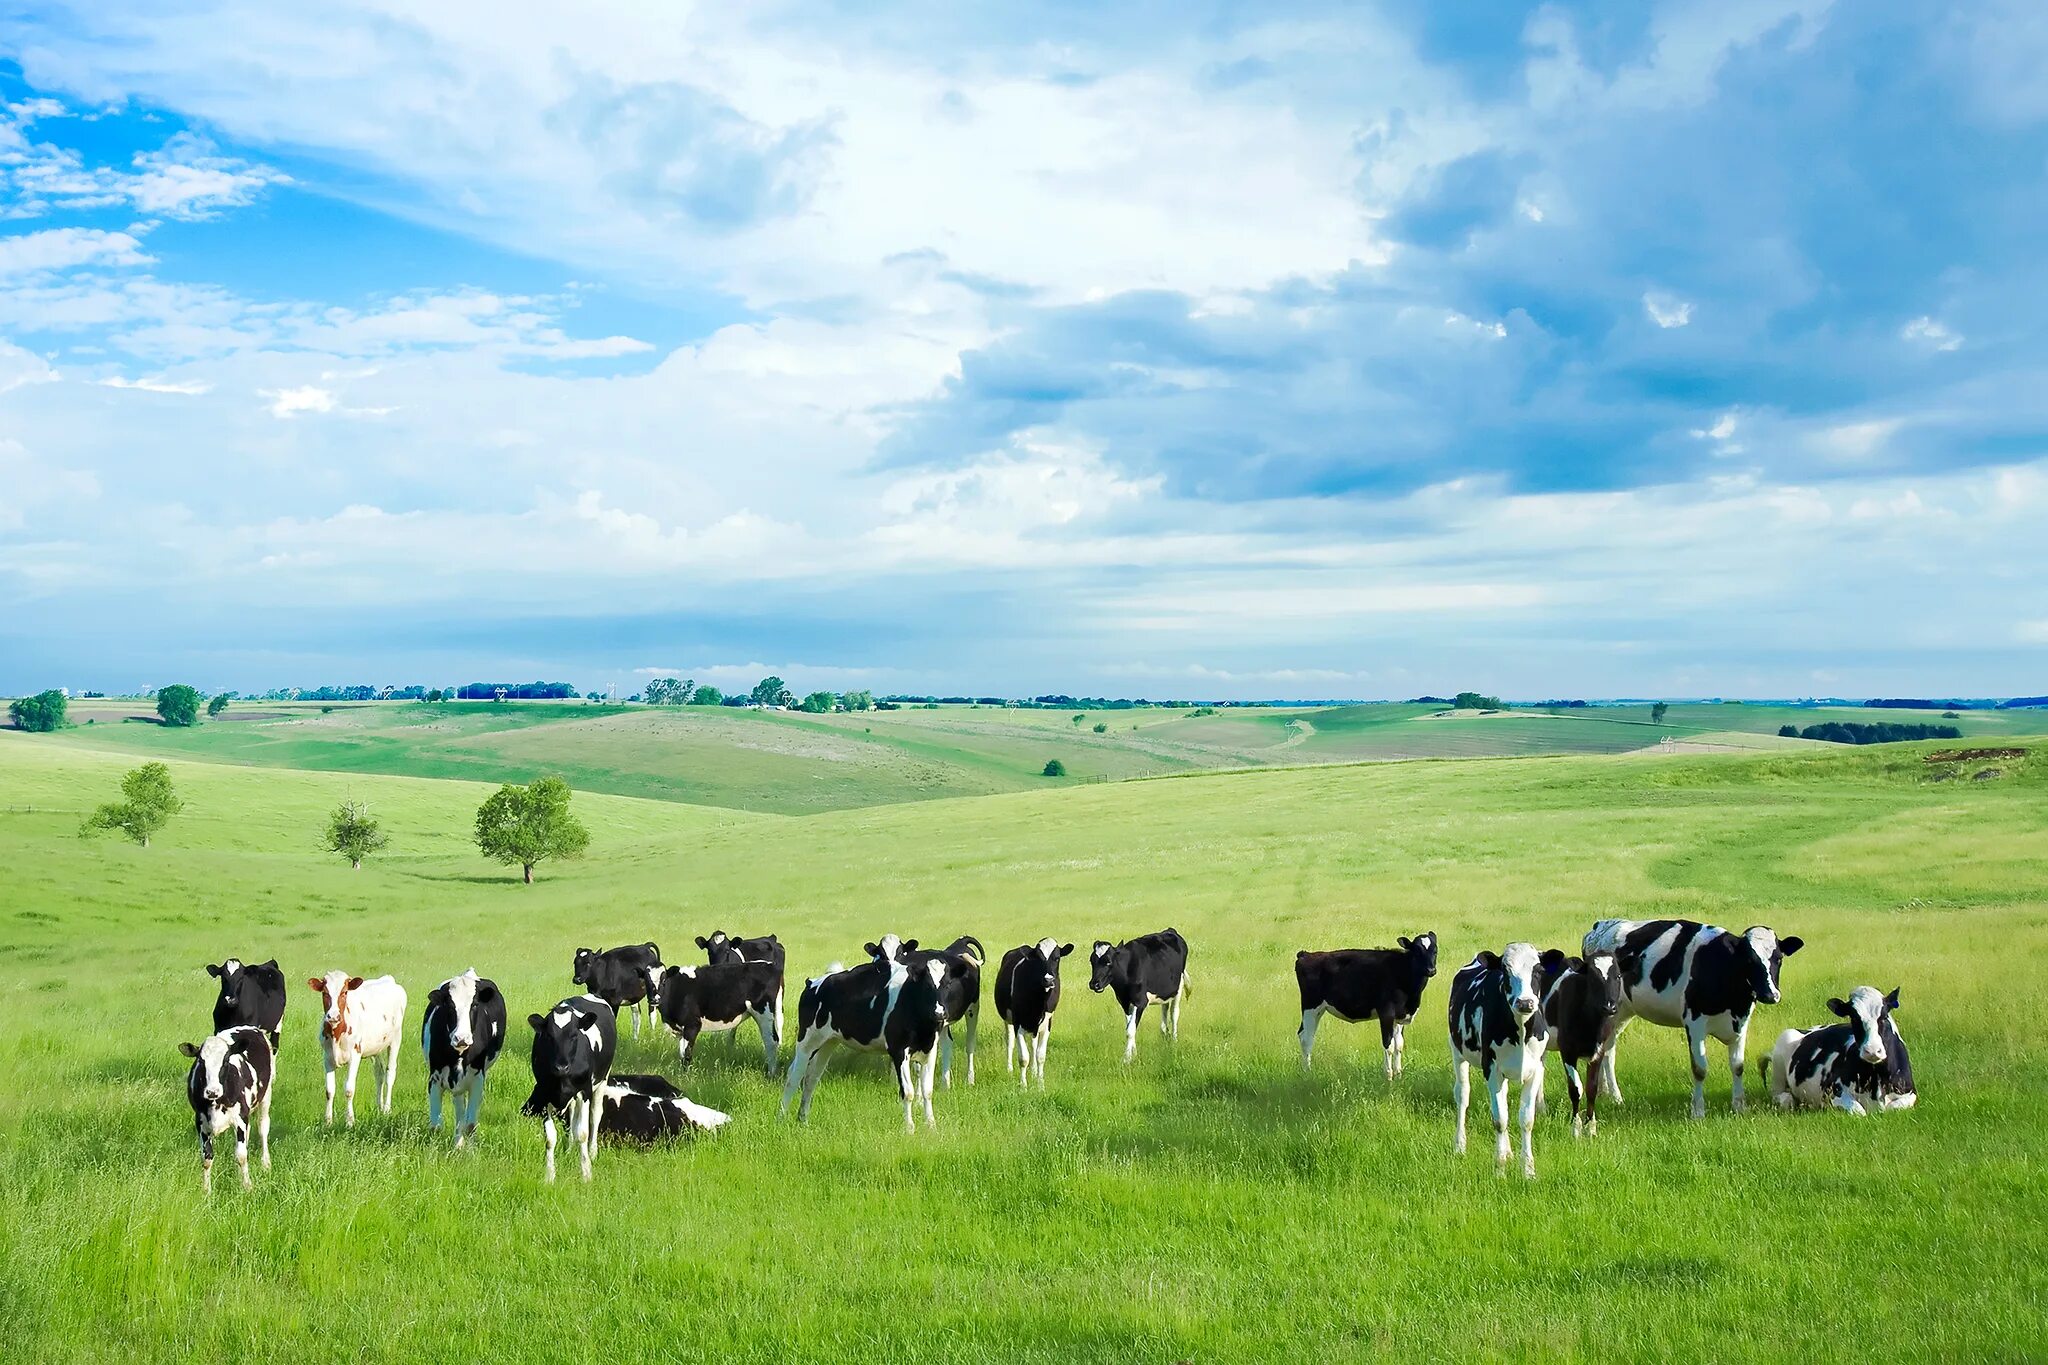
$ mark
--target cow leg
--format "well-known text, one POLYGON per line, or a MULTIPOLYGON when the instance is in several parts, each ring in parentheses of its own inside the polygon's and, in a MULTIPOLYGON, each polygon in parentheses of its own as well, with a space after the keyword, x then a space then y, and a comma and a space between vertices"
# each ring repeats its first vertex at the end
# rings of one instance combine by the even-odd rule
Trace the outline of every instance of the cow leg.
POLYGON ((1006 1053, 1006 1072, 1014 1072, 1016 1068, 1016 1060, 1020 1031, 1013 1022, 1005 1021, 1006 1053))
POLYGON ((753 1016, 762 1042, 764 1061, 764 1072, 770 1079, 774 1077, 779 1056, 779 1034, 778 1021, 765 1010, 753 1016))
POLYGON ((1136 1037, 1137 1025, 1142 1012, 1142 1006, 1127 1008, 1126 1050, 1124 1059, 1127 1064, 1134 1060, 1136 1052, 1136 1037))
POLYGON ((1585 1113, 1585 1135, 1597 1135, 1597 1123, 1596 1108, 1599 1088, 1598 1073, 1606 1054, 1602 1049, 1587 1061, 1583 1089, 1585 1113))
POLYGON ((332 1122, 336 1089, 336 1068, 334 1059, 330 1052, 323 1050, 323 1059, 325 1103, 323 1126, 332 1122))
POLYGON ((680 1067, 685 1068, 689 1065, 691 1054, 698 1031, 697 1027, 689 1026, 678 1032, 678 1046, 680 1067))
POLYGON ((260 1162, 263 1169, 268 1170, 272 1167, 268 1144, 271 1116, 271 1103, 274 1091, 266 1090, 259 1105, 257 1114, 260 1149, 260 1162))
POLYGON ((1533 1180, 1536 1176, 1533 1141, 1533 1132, 1537 1109, 1541 1101, 1543 1084, 1540 1066, 1533 1078, 1525 1076, 1520 1097, 1520 1122, 1523 1150, 1523 1173, 1525 1178, 1533 1180))
POLYGON ((895 1065, 903 1107, 907 1132, 914 1135, 915 1131, 914 1116, 914 1083, 912 1078, 910 1054, 906 1051, 897 1057, 895 1065))
POLYGON ((977 1047, 978 1023, 979 1008, 977 1004, 969 1007, 966 1018, 966 1041, 967 1065, 966 1069, 967 1083, 971 1088, 975 1082, 975 1058, 977 1047))
POLYGON ((1035 1038, 1035 1059, 1034 1064, 1039 1086, 1042 1090, 1045 1084, 1044 1069, 1049 1040, 1050 1017, 1048 1014, 1041 1022, 1035 1038))
POLYGON ((236 1144, 235 1149, 241 1184, 245 1190, 252 1188, 248 1167, 248 1152, 249 1124, 246 1114, 238 1120, 235 1126, 236 1144))
POLYGON ((592 1099, 579 1095, 570 1101, 569 1123, 572 1138, 578 1143, 581 1177, 586 1182, 592 1178, 592 1164, 595 1130, 594 1104, 592 1099))
POLYGON ((1741 1114, 1746 1109, 1744 1075, 1746 1044, 1747 1015, 1731 1020, 1731 1036, 1726 1042, 1732 1078, 1732 1110, 1741 1114))
MULTIPOLYGON (((442 1104, 443 1088, 437 1072, 430 1072, 428 1082, 429 1127, 431 1131, 438 1132, 442 1124, 442 1104)), ((461 1100, 458 1094, 456 1101, 458 1128, 460 1123, 461 1100)))
POLYGON ((936 1125, 933 1104, 934 1077, 931 1056, 927 1053, 922 1064, 921 1099, 927 1130, 935 1129, 936 1125))
POLYGON ((1399 1026, 1390 1014, 1380 1014, 1379 1019, 1383 1048, 1383 1068, 1386 1079, 1391 1083, 1396 1073, 1396 1051, 1399 1034, 1399 1026))
POLYGON ((1623 1019, 1616 1022, 1599 1059, 1599 1072, 1598 1085, 1614 1105, 1623 1104, 1623 1097, 1618 1085, 1615 1068, 1615 1058, 1619 1037, 1627 1021, 1623 1019))
POLYGON ((382 1091, 380 1102, 381 1111, 387 1114, 391 1113, 395 1096, 396 1070, 401 1049, 399 1040, 395 1038, 380 1067, 380 1080, 382 1091))
POLYGON ((1453 1096, 1455 1116, 1455 1135, 1454 1154, 1462 1155, 1466 1150, 1466 1120, 1470 1093, 1469 1062, 1454 1053, 1453 1072, 1453 1096))
POLYGON ((1708 1038, 1704 1019, 1688 1017, 1685 1022, 1693 1080, 1693 1093, 1689 1115, 1696 1120, 1705 1117, 1704 1083, 1707 1070, 1706 1042, 1708 1038))
POLYGON ((1310 1070, 1315 1036, 1323 1012, 1320 1007, 1303 1009, 1301 1023, 1298 1029, 1298 1040, 1301 1048, 1302 1064, 1304 1071, 1310 1070))
POLYGON ((800 1039, 785 1075, 785 1083, 778 1113, 778 1118, 786 1118, 789 1107, 803 1082, 812 1055, 804 1040, 800 1039))
POLYGON ((1582 1088, 1579 1071, 1579 1063, 1571 1060, 1563 1060, 1562 1065, 1571 1106, 1572 1130, 1575 1137, 1582 1135, 1581 1101, 1582 1097, 1582 1088))
POLYGON ((1405 1049, 1405 1021, 1396 1019, 1393 1038, 1393 1074, 1397 1077, 1403 1074, 1405 1049))
MULTIPOLYGON (((952 1027, 949 1022, 943 1027, 939 1040, 939 1051, 942 1062, 945 1087, 950 1091, 951 1081, 952 1057, 954 1049, 952 1027)), ((924 1064, 928 1069, 932 1061, 929 1053, 924 1064)))
POLYGON ((1857 1116, 1867 1116, 1867 1111, 1847 1085, 1837 1084, 1834 1105, 1846 1113, 1857 1116))
POLYGON ((346 1126, 353 1127, 353 1101, 362 1054, 352 1052, 349 1059, 345 1083, 345 1102, 346 1126))
POLYGON ((470 1078, 465 1105, 458 1105, 455 1147, 460 1151, 467 1140, 474 1132, 477 1125, 485 1087, 486 1073, 478 1072, 470 1078))
POLYGON ((544 1118, 543 1128, 545 1147, 545 1179, 551 1183, 556 1177, 555 1157, 557 1140, 556 1120, 551 1110, 544 1118))
MULTIPOLYGON (((1496 1136, 1497 1173, 1504 1173, 1512 1152, 1512 1142, 1508 1127, 1507 1076, 1497 1065, 1485 1068, 1485 1078, 1496 1136)), ((1523 1097, 1525 1109, 1529 1103, 1529 1092, 1525 1085, 1523 1097)))
POLYGON ((195 1118, 195 1126, 198 1135, 202 1157, 202 1187, 203 1193, 211 1194, 211 1170, 214 1158, 212 1136, 208 1118, 202 1115, 195 1118))

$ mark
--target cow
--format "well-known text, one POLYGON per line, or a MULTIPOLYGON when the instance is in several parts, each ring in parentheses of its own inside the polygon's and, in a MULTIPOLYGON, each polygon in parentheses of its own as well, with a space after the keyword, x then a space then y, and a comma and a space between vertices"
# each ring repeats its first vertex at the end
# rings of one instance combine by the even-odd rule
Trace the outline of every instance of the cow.
POLYGON ((1048 938, 1008 950, 1001 960, 993 989, 995 1009, 1006 1026, 1006 1070, 1016 1070, 1016 1058, 1021 1050, 1023 1060, 1019 1087, 1028 1086, 1035 1069, 1040 1088, 1044 1087, 1044 1067, 1052 1017, 1060 998, 1059 962, 1074 951, 1075 945, 1048 938))
POLYGON ((259 1027, 242 1025, 217 1032, 199 1044, 181 1043, 180 1052, 192 1060, 186 1083, 202 1158, 202 1190, 210 1194, 215 1137, 232 1129, 235 1133, 235 1153, 244 1189, 252 1188, 248 1168, 248 1145, 252 1119, 259 1139, 261 1166, 268 1171, 271 1165, 268 1143, 274 1062, 268 1033, 259 1027))
POLYGON ((639 1037, 643 1012, 651 1028, 653 1021, 654 996, 663 967, 660 951, 656 944, 648 942, 605 950, 578 948, 573 961, 572 982, 609 1004, 615 1015, 622 1009, 630 1016, 634 1039, 639 1037))
POLYGON ((1596 1102, 1599 1071, 1619 1026, 1619 1011, 1623 995, 1620 974, 1611 955, 1600 954, 1590 958, 1571 956, 1543 998, 1542 1009, 1551 1037, 1547 1050, 1560 1056, 1572 1106, 1573 1136, 1597 1134, 1596 1102), (1585 1063, 1583 1081, 1579 1069, 1585 1063))
POLYGON ((1583 939, 1584 956, 1614 955, 1624 991, 1615 1034, 1600 1065, 1600 1084, 1617 1105, 1623 1100, 1614 1074, 1618 1034, 1634 1016, 1687 1032, 1694 1085, 1690 1113, 1694 1119, 1705 1116, 1706 1043, 1710 1036, 1727 1046, 1732 1082, 1732 1107, 1736 1113, 1745 1109, 1743 1072, 1747 1028, 1755 1006, 1779 1003, 1781 962, 1804 946, 1798 936, 1781 937, 1767 926, 1751 926, 1739 934, 1691 920, 1655 920, 1641 923, 1613 919, 1598 921, 1583 939))
POLYGON ((610 1003, 593 993, 561 1000, 548 1014, 530 1014, 528 1021, 534 1033, 531 1058, 534 1087, 521 1112, 544 1120, 545 1179, 555 1179, 556 1119, 560 1115, 579 1151, 582 1179, 590 1180, 599 1122, 597 1097, 600 1088, 609 1078, 617 1047, 616 1013, 610 1003))
POLYGON ((781 1033, 782 968, 771 962, 730 962, 716 966, 672 965, 663 970, 654 998, 659 1017, 677 1037, 681 1065, 688 1066, 697 1039, 703 1032, 731 1032, 747 1019, 753 1019, 759 1031, 766 1074, 773 1078, 778 1063, 781 1033))
POLYGON ((1566 956, 1560 949, 1539 950, 1528 942, 1513 942, 1498 954, 1484 950, 1453 976, 1449 994, 1448 1019, 1456 1121, 1454 1153, 1466 1151, 1466 1118, 1470 1094, 1470 1066, 1479 1065, 1488 1090, 1497 1144, 1497 1169, 1504 1174, 1513 1151, 1508 1124, 1508 1085, 1519 1085, 1524 1177, 1534 1179, 1533 1123, 1542 1095, 1544 1054, 1549 1035, 1539 1003, 1553 979, 1564 970, 1566 956))
POLYGON ((423 1021, 420 1042, 427 1072, 429 1119, 432 1130, 441 1129, 443 1093, 454 1097, 455 1149, 460 1150, 475 1130, 484 1094, 486 1077, 505 1041, 508 1020, 506 1003, 494 980, 479 977, 472 967, 460 975, 443 981, 430 995, 423 1021))
POLYGON ((967 1084, 974 1085, 980 994, 980 974, 985 961, 985 948, 971 935, 958 937, 943 950, 919 949, 918 940, 901 940, 892 934, 865 946, 872 959, 884 961, 899 961, 914 968, 917 964, 937 959, 945 962, 948 968, 943 988, 948 1022, 941 1044, 941 1078, 945 1087, 950 1090, 953 1049, 952 1024, 966 1022, 967 1084))
POLYGON ((863 1052, 886 1052, 896 1073, 908 1132, 915 1133, 914 1104, 920 1097, 927 1127, 935 1127, 932 1105, 935 1055, 947 1028, 946 979, 951 968, 946 958, 931 957, 915 964, 878 958, 849 969, 833 966, 825 975, 808 980, 799 998, 799 1036, 786 1078, 779 1112, 784 1117, 800 1086, 802 1095, 798 1121, 807 1121, 814 1091, 835 1047, 844 1046, 863 1052), (921 1075, 913 1082, 912 1061, 917 1061, 921 1075))
POLYGON ((621 1074, 610 1076, 599 1088, 599 1134, 646 1146, 702 1131, 714 1131, 730 1121, 730 1115, 690 1101, 661 1076, 645 1074, 621 1074))
POLYGON ((1160 1017, 1161 1035, 1177 1039, 1182 1004, 1188 989, 1188 944, 1172 927, 1115 945, 1098 939, 1092 946, 1090 990, 1099 993, 1111 987, 1126 1016, 1126 1064, 1135 1059, 1137 1026, 1147 1006, 1157 1004, 1163 1006, 1160 1017))
POLYGON ((731 936, 722 931, 714 931, 710 936, 697 936, 695 943, 707 953, 707 965, 722 965, 732 962, 771 962, 780 967, 785 963, 784 949, 774 934, 751 938, 731 936))
POLYGON ((1438 941, 1433 931, 1413 937, 1397 937, 1397 948, 1303 951, 1296 954, 1295 971, 1300 992, 1302 1018, 1298 1033, 1304 1071, 1310 1067, 1315 1036, 1320 1020, 1326 1013, 1351 1024, 1375 1017, 1380 1023, 1386 1079, 1391 1080, 1401 1074, 1405 1049, 1405 1028, 1415 1017, 1427 984, 1437 971, 1438 941))
POLYGON ((322 1043, 325 1095, 324 1125, 332 1122, 337 1068, 346 1066, 345 1098, 346 1126, 353 1126, 353 1100, 359 1064, 366 1055, 374 1060, 377 1071, 377 1101, 382 1113, 390 1112, 407 999, 405 991, 388 975, 366 980, 335 969, 322 977, 308 978, 308 986, 323 995, 322 1043))
POLYGON ((218 964, 209 964, 206 971, 219 980, 219 992, 213 1011, 214 1031, 219 1033, 238 1026, 253 1026, 265 1031, 274 1056, 280 1045, 281 1026, 288 995, 285 977, 274 958, 264 963, 246 964, 233 956, 218 964))
POLYGON ((1828 1001, 1829 1010, 1846 1021, 1807 1030, 1787 1029, 1780 1036, 1762 1066, 1767 1089, 1780 1108, 1835 1106, 1852 1115, 1911 1108, 1917 1101, 1908 1052, 1892 1016, 1899 1007, 1899 989, 1882 996, 1875 987, 1861 986, 1852 991, 1847 1001, 1835 997, 1828 1001))

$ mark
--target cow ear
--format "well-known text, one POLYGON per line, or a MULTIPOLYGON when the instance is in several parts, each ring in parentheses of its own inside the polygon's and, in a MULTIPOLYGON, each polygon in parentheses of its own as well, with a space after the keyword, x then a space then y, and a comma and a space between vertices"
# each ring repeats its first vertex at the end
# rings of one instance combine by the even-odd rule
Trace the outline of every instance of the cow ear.
POLYGON ((1843 1000, 1839 998, 1829 998, 1827 1005, 1831 1012, 1840 1017, 1848 1017, 1851 1012, 1849 1005, 1843 1000))
POLYGON ((364 983, 364 978, 357 976, 351 976, 347 982, 347 989, 352 990, 358 990, 364 983))
POLYGON ((918 947, 920 940, 914 939, 905 940, 901 945, 901 950, 905 952, 915 951, 918 947))
POLYGON ((1900 1006, 1900 987, 1894 987, 1884 1000, 1888 1011, 1896 1011, 1900 1006))
POLYGON ((1070 942, 1061 946, 1058 950, 1058 956, 1063 957, 1071 955, 1075 949, 1075 944, 1070 942))
POLYGON ((528 1023, 533 1030, 538 1031, 543 1027, 545 1021, 543 1015, 536 1013, 528 1015, 528 1023))
POLYGON ((700 935, 695 938, 696 947, 707 949, 710 945, 707 938, 700 935))
POLYGON ((219 964, 208 964, 206 969, 209 975, 220 978, 223 974, 223 967, 219 964))
POLYGON ((320 978, 308 978, 307 985, 314 990, 324 992, 325 986, 324 980, 320 978))
POLYGON ((864 951, 871 957, 880 957, 880 949, 878 944, 870 942, 863 945, 864 951))
POLYGON ((1397 936, 1397 946, 1404 950, 1408 949, 1411 945, 1411 940, 1406 936, 1397 936))
POLYGON ((200 1050, 198 1046, 189 1042, 179 1044, 179 1050, 181 1054, 189 1058, 194 1058, 198 1057, 200 1050))
POLYGON ((275 969, 279 966, 275 958, 273 958, 259 965, 266 968, 275 969))
POLYGON ((474 999, 483 1002, 487 1002, 497 997, 498 993, 495 987, 491 983, 480 981, 475 990, 474 999))
POLYGON ((1803 939, 1797 936, 1788 936, 1779 940, 1779 949, 1782 955, 1789 957, 1800 950, 1803 946, 1803 939))
POLYGON ((1562 950, 1553 948, 1544 951, 1540 956, 1539 960, 1541 965, 1548 973, 1555 975, 1564 970, 1570 961, 1562 950))
POLYGON ((1490 970, 1499 970, 1503 963, 1499 955, 1489 950, 1481 950, 1477 956, 1477 960, 1485 967, 1490 970))

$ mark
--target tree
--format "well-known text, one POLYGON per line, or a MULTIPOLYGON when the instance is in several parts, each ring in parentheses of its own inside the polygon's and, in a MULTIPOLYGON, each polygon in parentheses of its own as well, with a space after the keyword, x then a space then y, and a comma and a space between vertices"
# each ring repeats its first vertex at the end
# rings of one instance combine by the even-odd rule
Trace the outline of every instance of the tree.
POLYGON ((1653 724, 1662 725, 1669 710, 1668 702, 1658 701, 1651 707, 1651 719, 1653 724))
POLYGON ((832 712, 838 700, 835 694, 829 691, 818 691, 807 695, 801 703, 801 709, 807 713, 819 714, 832 712))
POLYGON ((67 698, 61 690, 49 689, 30 697, 19 699, 10 703, 9 710, 11 720, 18 728, 33 732, 50 732, 62 727, 66 724, 67 698))
POLYGON ((1103 722, 1098 722, 1092 728, 1094 733, 1099 734, 1106 733, 1108 728, 1107 724, 1103 722))
POLYGON ((689 704, 707 706, 720 706, 726 698, 719 688, 709 685, 701 685, 696 688, 691 696, 689 704))
POLYGON ((326 836, 326 849, 349 859, 352 869, 359 870, 365 857, 382 850, 389 844, 389 837, 381 831, 379 822, 369 815, 365 804, 346 800, 332 812, 326 836))
POLYGON ((875 702, 871 691, 865 690, 843 693, 840 700, 848 712, 865 712, 874 708, 875 702))
POLYGON ((1076 713, 1071 718, 1071 723, 1076 726, 1082 724, 1085 719, 1085 713, 1076 713))
POLYGON ((217 717, 228 708, 231 698, 231 694, 224 692, 213 697, 206 706, 206 712, 209 718, 217 717))
POLYGON ((100 805, 83 823, 80 831, 81 837, 109 831, 119 831, 146 849, 153 835, 164 827, 184 806, 173 790, 169 769, 162 762, 150 762, 130 771, 122 780, 123 801, 100 805))
POLYGON ((1799 737, 1799 728, 1790 724, 1783 724, 1777 732, 1780 737, 1799 737))
POLYGON ((1485 710, 1498 710, 1503 708, 1499 698, 1473 691, 1460 691, 1453 700, 1453 705, 1458 709, 1485 710))
POLYGON ((532 883, 534 867, 547 859, 572 859, 582 856, 589 842, 588 830, 569 812, 571 789, 561 778, 543 777, 528 785, 505 784, 482 804, 476 816, 475 841, 485 856, 504 863, 521 865, 525 883, 532 883))
POLYGON ((1067 770, 1063 762, 1057 759, 1052 759, 1047 761, 1042 771, 1042 775, 1048 777, 1067 777, 1067 770))
POLYGON ((176 684, 160 689, 156 699, 156 709, 164 724, 176 727, 189 727, 197 724, 201 705, 200 695, 196 689, 187 684, 176 684))
POLYGON ((645 690, 645 700, 649 705, 689 705, 696 687, 693 680, 669 678, 659 678, 649 683, 645 690))
POLYGON ((763 679, 755 685, 750 694, 750 699, 756 706, 783 706, 788 704, 791 695, 787 686, 781 678, 772 675, 763 679))
POLYGON ((429 691, 426 696, 425 700, 430 703, 440 703, 443 699, 443 694, 441 690, 437 688, 429 691))

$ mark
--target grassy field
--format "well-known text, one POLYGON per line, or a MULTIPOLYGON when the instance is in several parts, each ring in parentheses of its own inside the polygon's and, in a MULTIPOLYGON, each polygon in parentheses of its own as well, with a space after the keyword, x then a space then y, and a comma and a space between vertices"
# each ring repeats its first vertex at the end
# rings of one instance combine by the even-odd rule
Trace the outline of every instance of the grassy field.
MULTIPOLYGON (((604 1353, 679 1360, 1199 1360, 1618 1356, 1669 1360, 1836 1357, 1852 1342, 1909 1358, 2032 1358, 2048 1352, 2048 1091, 2033 1007, 2048 946, 2048 747, 1937 782, 1924 745, 1759 755, 1543 758, 1246 772, 837 811, 802 820, 584 793, 593 856, 525 888, 466 844, 481 786, 174 761, 190 809, 147 850, 74 836, 132 758, 59 738, 0 733, 0 1189, 0 1336, 10 1360, 557 1359, 604 1353), (176 1044, 207 1031, 210 959, 277 955, 293 982, 331 966, 397 974, 418 1011, 437 980, 472 964, 504 985, 517 1017, 566 995, 574 947, 654 938, 674 956, 709 928, 781 933, 795 973, 815 971, 884 929, 933 939, 973 931, 994 951, 1051 932, 1085 944, 1170 924, 1191 939, 1193 989, 1177 1047, 1144 1030, 1137 1064, 1121 1066, 1121 1018, 1071 964, 1042 1095, 1014 1092, 990 1010, 978 1086, 939 1095, 939 1131, 904 1137, 892 1082, 874 1062, 835 1062, 808 1128, 775 1122, 776 1088, 714 1043, 686 1076, 689 1094, 735 1115, 726 1133, 677 1151, 603 1151, 594 1183, 541 1184, 538 1128, 514 1112, 527 1087, 522 1025, 492 1085, 477 1151, 458 1157, 427 1136, 417 1051, 402 1059, 397 1112, 322 1132, 311 992, 298 988, 281 1054, 273 1171, 203 1199, 176 1044), (1538 1124, 1539 1183, 1496 1179, 1483 1125, 1472 1156, 1453 1159, 1441 1010, 1450 969, 1513 936, 1568 946, 1600 915, 1768 922, 1807 939, 1752 1049, 1856 984, 1901 985, 1922 1105, 1878 1120, 1728 1110, 1725 1066, 1710 1081, 1707 1121, 1682 1119, 1690 1083, 1677 1034, 1634 1028, 1619 1062, 1629 1099, 1592 1142, 1574 1143, 1557 1108, 1538 1124), (1446 954, 1396 1084, 1381 1079, 1375 1029, 1325 1025, 1312 1075, 1299 1070, 1291 963, 1295 948, 1382 942, 1431 927, 1446 954), (360 874, 314 851, 319 815, 347 788, 371 800, 396 842, 360 874)), ((670 1044, 626 1043, 620 1068, 676 1072, 670 1044)))

